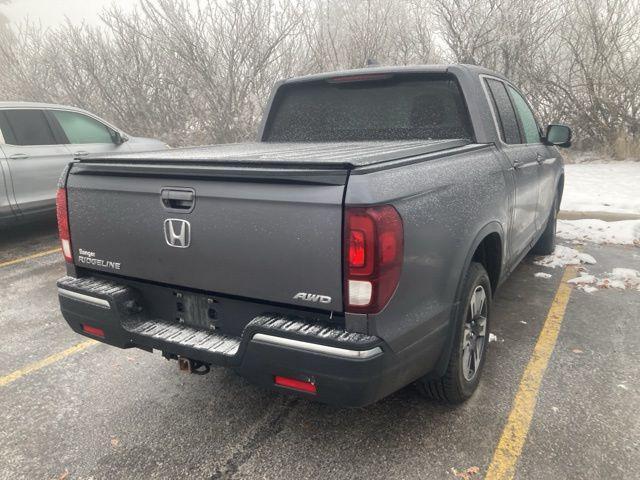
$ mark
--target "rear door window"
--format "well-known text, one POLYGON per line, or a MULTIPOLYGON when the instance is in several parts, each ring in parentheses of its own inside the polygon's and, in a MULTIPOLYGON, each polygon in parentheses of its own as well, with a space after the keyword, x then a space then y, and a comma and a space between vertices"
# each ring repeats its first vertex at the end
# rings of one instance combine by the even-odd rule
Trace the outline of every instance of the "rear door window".
POLYGON ((58 143, 55 138, 52 130, 45 116, 43 111, 39 110, 17 109, 19 110, 4 110, 4 116, 5 116, 2 127, 6 142, 11 144, 24 146, 45 145, 52 145, 58 143), (9 135, 5 134, 4 129, 10 130, 9 135))
POLYGON ((71 144, 113 143, 112 130, 102 123, 92 118, 82 114, 74 112, 62 111, 52 111, 52 113, 60 125, 71 144))
POLYGON ((541 139, 540 131, 539 129, 533 113, 528 105, 526 101, 520 93, 510 86, 508 86, 509 93, 511 97, 521 123, 526 143, 540 143, 541 139))
POLYGON ((511 101, 503 83, 497 80, 487 79, 486 83, 489 89, 492 102, 498 116, 498 122, 500 127, 502 140, 508 144, 517 144, 522 143, 520 132, 516 115, 511 101))

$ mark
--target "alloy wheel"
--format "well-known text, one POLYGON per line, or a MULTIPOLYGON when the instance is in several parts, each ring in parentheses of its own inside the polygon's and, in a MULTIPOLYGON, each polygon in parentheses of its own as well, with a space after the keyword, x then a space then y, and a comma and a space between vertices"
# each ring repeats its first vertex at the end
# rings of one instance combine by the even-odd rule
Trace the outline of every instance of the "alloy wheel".
POLYGON ((478 373, 485 347, 486 339, 487 313, 487 303, 486 292, 482 285, 478 285, 474 290, 471 296, 467 311, 466 321, 464 326, 462 364, 464 378, 468 381, 472 381, 478 373))

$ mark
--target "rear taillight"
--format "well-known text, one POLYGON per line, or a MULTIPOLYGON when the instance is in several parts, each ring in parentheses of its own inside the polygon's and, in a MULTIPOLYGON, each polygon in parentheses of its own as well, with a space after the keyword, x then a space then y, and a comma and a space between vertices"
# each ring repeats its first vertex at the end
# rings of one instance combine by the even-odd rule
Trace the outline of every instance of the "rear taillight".
POLYGON ((70 237, 67 202, 67 193, 65 188, 60 188, 57 190, 56 201, 56 208, 59 236, 61 241, 63 254, 66 262, 71 263, 73 262, 70 237))
POLYGON ((403 226, 401 218, 395 208, 389 205, 369 207, 348 207, 345 212, 345 234, 344 238, 345 268, 344 286, 346 311, 356 313, 377 313, 384 308, 393 295, 398 285, 403 259, 403 226))

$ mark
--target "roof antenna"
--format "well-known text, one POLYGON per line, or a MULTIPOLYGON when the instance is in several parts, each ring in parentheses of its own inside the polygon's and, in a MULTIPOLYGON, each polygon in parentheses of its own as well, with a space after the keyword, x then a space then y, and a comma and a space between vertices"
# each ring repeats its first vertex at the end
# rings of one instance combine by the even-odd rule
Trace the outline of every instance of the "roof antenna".
POLYGON ((370 67, 375 67, 380 66, 380 63, 375 59, 368 58, 365 63, 365 67, 369 68, 370 67))

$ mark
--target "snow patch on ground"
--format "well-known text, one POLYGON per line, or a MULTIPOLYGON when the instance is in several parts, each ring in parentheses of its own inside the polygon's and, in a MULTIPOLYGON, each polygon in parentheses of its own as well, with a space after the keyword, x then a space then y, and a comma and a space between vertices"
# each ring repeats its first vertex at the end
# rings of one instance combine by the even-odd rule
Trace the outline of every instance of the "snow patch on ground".
POLYGON ((613 162, 582 163, 565 165, 565 183, 561 208, 565 211, 584 211, 607 212, 640 214, 640 162, 630 161, 611 161, 613 162))
POLYGON ((578 285, 591 284, 595 283, 597 280, 595 276, 584 272, 581 272, 579 277, 574 278, 567 281, 567 283, 574 284, 578 285))
POLYGON ((544 272, 538 272, 534 274, 534 277, 548 279, 552 277, 552 275, 544 272))
POLYGON ((566 282, 575 285, 579 289, 589 293, 593 293, 599 290, 612 288, 621 290, 632 289, 636 289, 640 292, 640 272, 636 270, 627 268, 614 268, 612 272, 601 278, 595 276, 586 272, 580 272, 580 276, 569 280, 566 282))
POLYGON ((547 256, 541 257, 533 263, 537 265, 550 268, 563 267, 567 265, 577 265, 582 263, 589 264, 595 264, 596 260, 590 255, 579 251, 572 248, 561 245, 557 245, 553 254, 547 256))
MULTIPOLYGON (((640 246, 640 220, 631 220, 608 222, 596 219, 584 219, 582 220, 558 220, 557 225, 557 233, 558 237, 575 242, 590 242, 600 244, 610 244, 633 245, 640 246)), ((640 180, 638 180, 638 190, 640 193, 640 180)))

